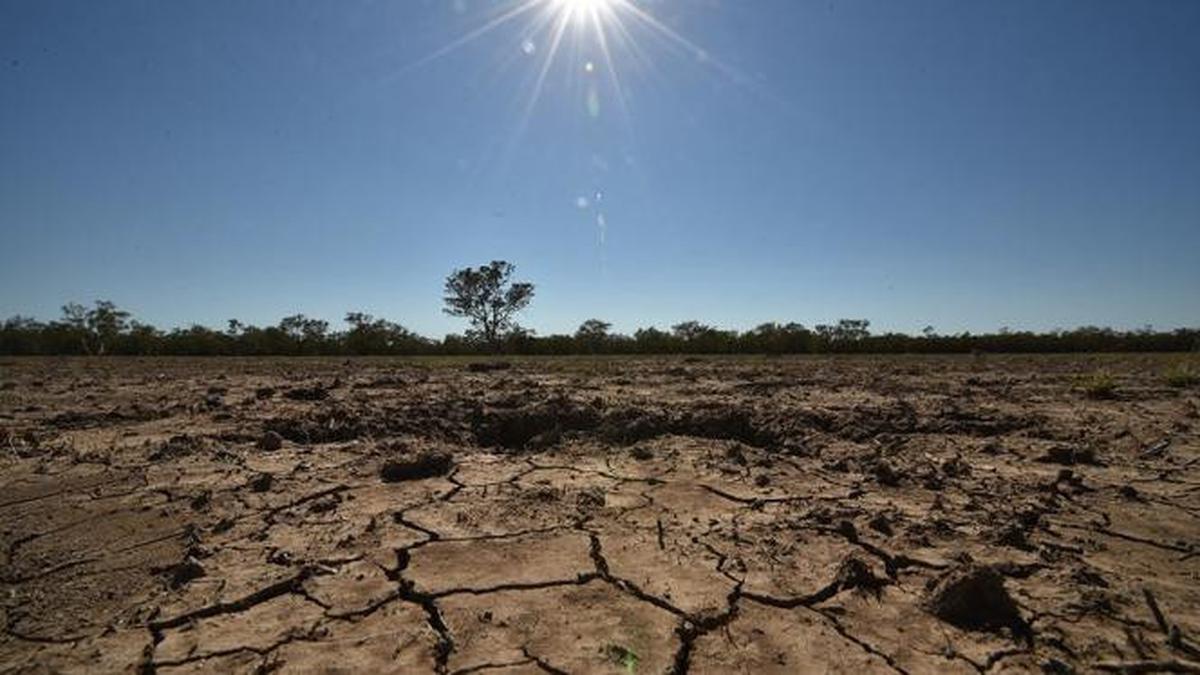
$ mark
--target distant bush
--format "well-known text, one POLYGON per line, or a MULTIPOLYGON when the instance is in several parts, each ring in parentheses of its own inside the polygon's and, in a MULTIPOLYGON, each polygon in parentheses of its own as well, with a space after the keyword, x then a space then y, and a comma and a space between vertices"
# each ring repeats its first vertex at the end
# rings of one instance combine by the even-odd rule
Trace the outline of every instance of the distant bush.
POLYGON ((1089 375, 1081 379, 1080 384, 1085 394, 1089 398, 1099 400, 1103 400, 1115 398, 1116 392, 1116 382, 1112 375, 1104 371, 1100 371, 1089 375))
POLYGON ((1176 388, 1185 388, 1200 385, 1200 369, 1197 369, 1189 364, 1180 363, 1168 370, 1165 374, 1164 378, 1167 385, 1176 388))

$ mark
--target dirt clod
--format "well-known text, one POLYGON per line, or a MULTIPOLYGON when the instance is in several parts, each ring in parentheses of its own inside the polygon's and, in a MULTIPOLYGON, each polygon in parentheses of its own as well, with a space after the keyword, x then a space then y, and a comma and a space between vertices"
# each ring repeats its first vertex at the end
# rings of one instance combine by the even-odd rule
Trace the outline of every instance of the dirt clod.
POLYGON ((202 564, 194 557, 188 556, 185 560, 170 569, 168 582, 172 588, 180 588, 191 581, 206 576, 206 571, 202 564))
POLYGON ((319 386, 302 387, 298 387, 290 389, 284 392, 284 397, 292 400, 303 401, 316 401, 323 400, 329 397, 329 392, 326 388, 319 386))
POLYGON ((269 473, 263 473, 258 474, 247 484, 253 492, 265 492, 269 491, 274 483, 274 477, 269 473))
POLYGON ((963 629, 993 631, 1005 628, 1012 630, 1014 634, 1021 634, 1027 631, 1027 626, 1005 587, 1003 578, 993 567, 968 563, 945 573, 933 583, 925 595, 924 604, 926 610, 944 621, 963 629))
POLYGON ((270 452, 278 450, 282 448, 283 438, 280 434, 274 431, 266 431, 260 438, 257 443, 257 447, 261 450, 270 452))
POLYGON ((1093 449, 1089 447, 1055 446, 1048 449, 1044 455, 1037 459, 1041 462, 1070 466, 1079 464, 1088 465, 1094 465, 1098 464, 1097 458, 1093 449))
POLYGON ((858 589, 875 595, 879 594, 884 586, 888 585, 889 581, 874 574, 870 565, 862 559, 853 555, 844 558, 838 566, 835 581, 840 590, 858 589))
POLYGON ((878 483, 884 486, 891 487, 895 487, 899 485, 901 480, 899 474, 888 461, 882 459, 875 462, 872 468, 872 472, 878 483))

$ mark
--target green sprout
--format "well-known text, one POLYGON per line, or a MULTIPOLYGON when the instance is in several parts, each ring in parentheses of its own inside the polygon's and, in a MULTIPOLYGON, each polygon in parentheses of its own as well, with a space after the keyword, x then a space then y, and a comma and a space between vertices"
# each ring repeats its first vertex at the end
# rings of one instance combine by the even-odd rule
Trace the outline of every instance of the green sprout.
POLYGON ((633 675, 640 660, 639 656, 629 648, 615 644, 611 644, 604 648, 609 658, 623 667, 626 673, 633 675))

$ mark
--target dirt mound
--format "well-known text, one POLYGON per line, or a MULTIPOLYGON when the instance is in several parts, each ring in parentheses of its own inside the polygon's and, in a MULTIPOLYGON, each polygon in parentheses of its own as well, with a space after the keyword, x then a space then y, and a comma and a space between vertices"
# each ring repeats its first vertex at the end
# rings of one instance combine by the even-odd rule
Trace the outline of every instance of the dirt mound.
POLYGON ((762 447, 774 443, 778 436, 768 428, 759 425, 752 410, 738 406, 718 405, 693 406, 667 413, 651 409, 628 407, 617 408, 606 412, 596 430, 596 435, 604 441, 623 444, 630 444, 668 434, 718 440, 735 440, 751 446, 762 447))
POLYGON ((1040 416, 1013 414, 996 409, 958 403, 951 401, 932 410, 918 425, 918 431, 925 433, 955 434, 970 436, 989 437, 1013 432, 1036 426, 1042 422, 1040 416))
POLYGON ((307 444, 317 444, 347 441, 370 435, 376 429, 370 422, 352 410, 341 407, 328 407, 306 415, 298 415, 276 418, 266 421, 264 427, 266 432, 273 432, 285 439, 296 443, 307 444))
POLYGON ((966 564, 947 572, 933 582, 925 595, 923 603, 926 610, 941 619, 963 629, 990 631, 1009 629, 1016 635, 1027 635, 1029 630, 1016 605, 1005 588, 1003 578, 993 567, 973 564, 966 564))
POLYGON ((207 443, 203 438, 186 434, 179 434, 172 437, 153 450, 147 457, 150 461, 160 461, 185 457, 203 451, 207 448, 207 443))
POLYGON ((70 411, 58 414, 48 420, 48 425, 58 429, 76 430, 110 426, 118 424, 146 421, 168 416, 171 411, 162 411, 134 405, 124 408, 118 408, 102 411, 70 411))
POLYGON ((760 431, 755 423, 752 411, 744 408, 720 405, 685 410, 672 420, 669 427, 674 434, 721 440, 735 440, 753 446, 769 445, 774 439, 760 431))
POLYGON ((606 411, 596 431, 596 435, 602 440, 611 443, 630 444, 649 439, 669 432, 670 424, 665 415, 656 411, 632 407, 621 407, 606 411))
POLYGON ((489 362, 474 362, 467 364, 466 371, 476 373, 502 371, 511 369, 512 365, 510 362, 502 361, 493 361, 489 362))
POLYGON ((1062 445, 1049 448, 1044 454, 1036 459, 1040 462, 1069 466, 1078 465, 1098 465, 1099 462, 1094 450, 1090 447, 1081 447, 1062 445))
POLYGON ((283 394, 285 398, 298 401, 315 401, 324 400, 329 397, 329 391, 325 388, 319 385, 305 387, 298 387, 287 390, 283 394))
POLYGON ((384 482, 389 483, 428 478, 444 475, 450 472, 453 466, 453 461, 450 453, 440 450, 421 450, 408 453, 385 460, 379 471, 380 478, 384 482))
POLYGON ((540 436, 591 429, 597 426, 601 417, 593 407, 577 403, 567 398, 555 398, 536 404, 514 409, 502 408, 489 408, 478 412, 473 421, 473 428, 478 443, 483 446, 497 446, 510 449, 522 449, 534 439, 540 436))

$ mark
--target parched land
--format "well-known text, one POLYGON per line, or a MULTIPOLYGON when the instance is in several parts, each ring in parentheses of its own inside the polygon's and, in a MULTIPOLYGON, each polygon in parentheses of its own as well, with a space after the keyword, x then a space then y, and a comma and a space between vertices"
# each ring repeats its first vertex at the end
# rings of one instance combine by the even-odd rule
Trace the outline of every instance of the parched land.
POLYGON ((466 361, 226 359, 4 360, 0 366, 0 662, 2 672, 609 673, 716 673, 1198 672, 1200 657, 1200 390, 1167 386, 1162 375, 1179 356, 989 357, 518 360, 505 370, 470 367, 466 361))

